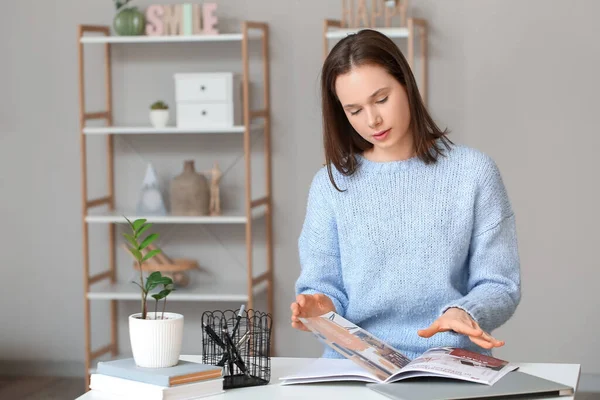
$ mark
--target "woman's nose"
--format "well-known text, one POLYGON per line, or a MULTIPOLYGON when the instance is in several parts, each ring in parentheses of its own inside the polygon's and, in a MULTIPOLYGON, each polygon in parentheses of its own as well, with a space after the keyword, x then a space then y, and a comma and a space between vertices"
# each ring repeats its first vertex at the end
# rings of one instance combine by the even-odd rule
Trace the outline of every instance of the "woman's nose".
POLYGON ((382 119, 380 115, 376 113, 370 113, 368 116, 368 123, 370 128, 373 129, 377 127, 382 124, 382 119))

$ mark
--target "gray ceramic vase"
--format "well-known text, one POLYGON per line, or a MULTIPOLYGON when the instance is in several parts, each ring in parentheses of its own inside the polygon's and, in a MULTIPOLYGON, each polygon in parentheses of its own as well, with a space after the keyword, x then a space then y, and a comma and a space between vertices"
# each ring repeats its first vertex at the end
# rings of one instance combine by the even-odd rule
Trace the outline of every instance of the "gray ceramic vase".
POLYGON ((196 216, 201 216, 208 215, 210 195, 208 182, 205 176, 195 171, 194 160, 185 160, 183 172, 172 180, 170 186, 171 215, 196 216))

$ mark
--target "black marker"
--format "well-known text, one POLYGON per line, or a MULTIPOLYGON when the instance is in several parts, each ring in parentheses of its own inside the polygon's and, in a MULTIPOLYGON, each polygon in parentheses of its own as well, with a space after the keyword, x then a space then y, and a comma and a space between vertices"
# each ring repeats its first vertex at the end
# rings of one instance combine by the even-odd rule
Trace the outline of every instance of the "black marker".
POLYGON ((224 349, 225 349, 226 346, 210 326, 204 323, 203 324, 204 328, 207 333, 219 346, 220 347, 224 349))
POLYGON ((240 309, 236 318, 236 323, 231 337, 234 338, 238 329, 240 321, 240 320, 245 309, 245 305, 241 305, 240 309))
POLYGON ((231 377, 234 375, 233 365, 234 365, 233 344, 231 340, 226 327, 223 327, 222 330, 225 336, 227 344, 227 359, 229 367, 229 371, 231 377))
POLYGON ((249 376, 245 364, 242 359, 229 334, 226 328, 222 329, 224 331, 228 346, 231 351, 230 356, 231 357, 230 362, 231 363, 232 360, 245 375, 249 376))

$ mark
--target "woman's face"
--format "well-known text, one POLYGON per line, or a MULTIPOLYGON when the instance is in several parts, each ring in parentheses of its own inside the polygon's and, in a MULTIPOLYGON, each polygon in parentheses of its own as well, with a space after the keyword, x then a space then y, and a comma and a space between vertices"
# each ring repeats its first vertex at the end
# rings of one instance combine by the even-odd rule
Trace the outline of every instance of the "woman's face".
POLYGON ((335 90, 348 119, 353 128, 366 140, 374 145, 371 155, 376 159, 383 161, 401 158, 412 155, 413 147, 413 140, 412 135, 409 131, 410 119, 410 110, 406 91, 400 83, 381 66, 373 64, 367 64, 352 68, 348 73, 338 76, 335 83, 335 90))

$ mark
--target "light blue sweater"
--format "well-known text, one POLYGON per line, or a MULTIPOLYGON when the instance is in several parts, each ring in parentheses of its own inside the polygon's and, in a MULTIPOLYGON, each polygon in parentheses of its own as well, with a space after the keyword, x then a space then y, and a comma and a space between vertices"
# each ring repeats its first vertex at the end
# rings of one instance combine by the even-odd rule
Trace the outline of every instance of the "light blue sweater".
MULTIPOLYGON (((428 339, 419 337, 416 331, 427 327, 449 307, 459 307, 468 312, 489 333, 504 323, 512 316, 520 300, 520 268, 514 215, 499 170, 492 159, 481 152, 462 145, 455 145, 434 164, 427 165, 418 158, 389 162, 374 162, 358 155, 360 165, 356 173, 348 178, 332 168, 336 185, 346 192, 339 192, 331 185, 325 166, 315 175, 310 188, 305 219, 298 242, 301 272, 296 284, 296 294, 324 293, 332 299, 338 313, 396 348, 411 359, 436 346, 452 346, 465 348, 489 355, 491 352, 473 344, 468 337, 451 332, 439 333, 428 339)), ((326 346, 323 357, 342 357, 326 346)))

